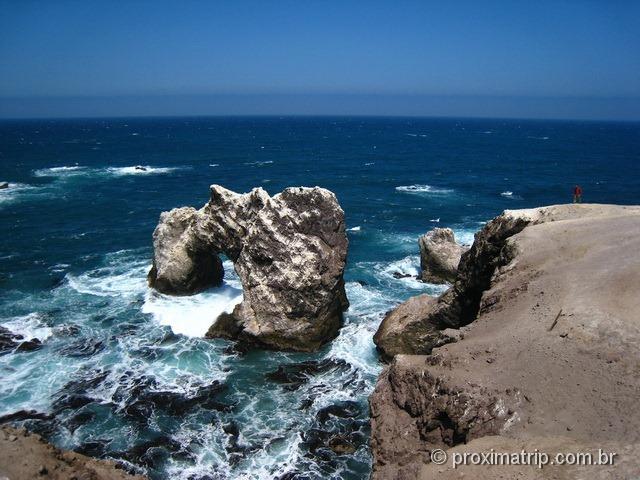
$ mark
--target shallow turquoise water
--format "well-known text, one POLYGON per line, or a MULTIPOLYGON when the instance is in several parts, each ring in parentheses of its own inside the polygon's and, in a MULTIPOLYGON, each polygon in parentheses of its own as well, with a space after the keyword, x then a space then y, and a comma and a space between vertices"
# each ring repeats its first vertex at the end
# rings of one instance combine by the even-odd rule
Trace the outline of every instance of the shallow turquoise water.
POLYGON ((0 242, 0 324, 17 333, 44 341, 37 351, 0 355, 0 416, 29 408, 52 416, 25 422, 60 446, 99 456, 117 458, 155 478, 367 478, 370 467, 367 397, 381 368, 371 339, 385 312, 409 296, 423 292, 437 294, 443 287, 423 284, 411 278, 395 279, 393 273, 418 273, 417 236, 435 226, 452 226, 460 242, 469 243, 482 223, 505 209, 568 202, 574 182, 583 185, 585 201, 639 204, 640 124, 629 123, 559 122, 479 120, 304 118, 132 119, 0 122, 0 180, 11 181, 11 189, 0 191, 0 220, 5 230, 0 242), (214 312, 235 304, 241 288, 227 261, 225 287, 188 298, 168 298, 147 290, 145 278, 151 259, 151 234, 161 211, 177 206, 205 204, 211 182, 242 192, 259 185, 273 194, 290 185, 319 185, 335 191, 346 213, 350 246, 346 277, 350 306, 341 335, 317 354, 265 352, 236 353, 226 341, 206 341, 196 336, 211 323, 214 312), (320 446, 331 436, 340 434, 357 448, 355 454, 339 456, 320 446), (134 165, 148 165, 146 173, 135 170, 134 165))

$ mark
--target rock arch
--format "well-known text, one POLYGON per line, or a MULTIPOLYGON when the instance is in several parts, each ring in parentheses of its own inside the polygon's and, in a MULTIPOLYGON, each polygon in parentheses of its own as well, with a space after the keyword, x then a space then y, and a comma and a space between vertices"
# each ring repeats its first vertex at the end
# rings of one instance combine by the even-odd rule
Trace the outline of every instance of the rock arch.
POLYGON ((187 206, 162 213, 153 235, 154 255, 153 266, 148 276, 149 285, 164 294, 187 295, 221 283, 224 274, 219 254, 223 253, 232 261, 243 286, 244 299, 231 314, 222 314, 212 325, 206 336, 228 338, 267 348, 306 351, 315 350, 336 336, 342 324, 343 312, 348 306, 343 279, 348 243, 345 231, 344 214, 334 194, 323 188, 291 187, 272 197, 259 187, 246 194, 237 194, 218 185, 211 185, 211 200, 200 211, 187 206))

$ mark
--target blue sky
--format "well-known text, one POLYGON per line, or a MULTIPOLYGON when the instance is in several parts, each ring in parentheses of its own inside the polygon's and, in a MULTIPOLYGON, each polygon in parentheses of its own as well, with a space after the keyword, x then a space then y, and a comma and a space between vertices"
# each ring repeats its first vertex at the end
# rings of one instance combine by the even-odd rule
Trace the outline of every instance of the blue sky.
POLYGON ((379 114, 447 114, 447 99, 454 99, 450 114, 492 116, 485 102, 496 98, 496 116, 640 118, 640 2, 610 1, 506 1, 502 2, 356 1, 191 1, 173 2, 61 1, 41 2, 0 0, 0 116, 47 116, 153 114, 324 113, 379 114), (256 102, 256 112, 251 112, 250 103, 256 102))

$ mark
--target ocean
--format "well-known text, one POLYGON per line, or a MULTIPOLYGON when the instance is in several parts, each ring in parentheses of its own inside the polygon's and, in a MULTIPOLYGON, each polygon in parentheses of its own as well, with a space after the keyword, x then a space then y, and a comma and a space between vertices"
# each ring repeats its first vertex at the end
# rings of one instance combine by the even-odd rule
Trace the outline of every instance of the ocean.
POLYGON ((418 236, 435 227, 452 227, 459 243, 468 244, 485 222, 504 210, 570 202, 574 184, 582 185, 584 202, 640 204, 640 123, 457 119, 240 117, 0 121, 0 180, 11 183, 0 195, 0 325, 28 339, 37 338, 43 343, 37 350, 0 354, 0 416, 24 410, 23 423, 58 446, 98 457, 119 459, 129 470, 148 474, 153 479, 364 479, 371 469, 367 399, 382 368, 371 339, 386 311, 409 297, 421 293, 438 294, 446 287, 422 283, 413 278, 419 271, 418 236), (261 351, 239 352, 227 341, 200 338, 219 312, 233 307, 242 291, 230 262, 225 262, 225 285, 190 297, 167 297, 148 290, 145 277, 152 259, 151 236, 161 212, 181 205, 203 206, 213 182, 241 193, 260 186, 273 195, 288 186, 322 186, 335 192, 345 212, 350 244, 345 279, 350 305, 340 336, 316 354, 261 351), (349 446, 347 453, 337 454, 325 445, 336 436, 349 446))

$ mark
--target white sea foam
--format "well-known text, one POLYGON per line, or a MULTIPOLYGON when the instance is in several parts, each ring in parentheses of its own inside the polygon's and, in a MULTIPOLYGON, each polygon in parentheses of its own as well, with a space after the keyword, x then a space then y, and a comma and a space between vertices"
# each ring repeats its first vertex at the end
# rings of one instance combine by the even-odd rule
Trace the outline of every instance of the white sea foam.
POLYGON ((146 287, 146 283, 145 276, 150 267, 147 261, 138 261, 124 265, 121 263, 117 263, 93 270, 80 275, 76 275, 68 273, 65 277, 69 286, 77 292, 85 294, 103 297, 130 297, 142 293, 146 287))
POLYGON ((430 218, 430 222, 437 223, 441 222, 440 221, 440 218, 438 217, 439 218, 431 219, 430 218))
POLYGON ((449 189, 434 187, 430 185, 426 185, 414 184, 416 185, 400 186, 396 187, 395 190, 401 192, 405 193, 424 194, 433 194, 437 195, 442 194, 448 194, 453 192, 453 189, 449 189))
POLYGON ((43 341, 52 335, 52 329, 49 327, 43 324, 42 319, 39 313, 36 312, 23 316, 12 317, 0 322, 3 326, 15 334, 22 335, 24 340, 30 340, 36 338, 43 341))
POLYGON ((211 164, 208 165, 211 167, 216 167, 220 166, 219 164, 215 163, 211 164))
POLYGON ((137 166, 117 167, 107 167, 106 172, 117 176, 134 175, 143 175, 166 174, 174 171, 178 169, 177 167, 154 167, 146 165, 135 165, 137 166))
POLYGON ((347 231, 355 232, 357 232, 361 231, 361 226, 354 226, 356 227, 348 228, 347 231))
POLYGON ((453 228, 456 242, 461 245, 468 246, 472 245, 474 241, 475 235, 475 231, 467 229, 459 229, 453 228))
POLYGON ((514 194, 512 191, 505 191, 500 194, 501 196, 514 200, 520 200, 523 198, 519 195, 514 194))
POLYGON ((367 166, 371 166, 375 164, 375 162, 368 162, 363 165, 367 166))
POLYGON ((39 188, 31 185, 20 183, 10 182, 8 188, 2 189, 0 191, 0 204, 5 203, 9 203, 14 201, 19 200, 26 195, 39 192, 39 188))
POLYGON ((34 171, 34 175, 40 177, 56 177, 61 179, 82 176, 105 176, 146 175, 163 174, 167 174, 179 169, 181 167, 155 167, 147 165, 133 165, 135 166, 96 168, 90 168, 83 166, 64 166, 39 169, 34 171))
POLYGON ((145 297, 145 302, 142 307, 142 312, 151 314, 160 324, 170 326, 174 333, 195 337, 203 337, 218 315, 224 312, 230 313, 236 305, 242 301, 242 290, 226 285, 225 286, 187 297, 176 297, 164 295, 149 289, 145 297))
POLYGON ((74 166, 63 166, 53 167, 35 170, 34 175, 38 177, 59 177, 77 175, 83 174, 87 167, 81 166, 76 165, 74 166))
POLYGON ((245 162, 244 165, 253 166, 262 166, 267 165, 275 163, 274 162, 270 160, 266 161, 259 161, 249 162, 245 162))

